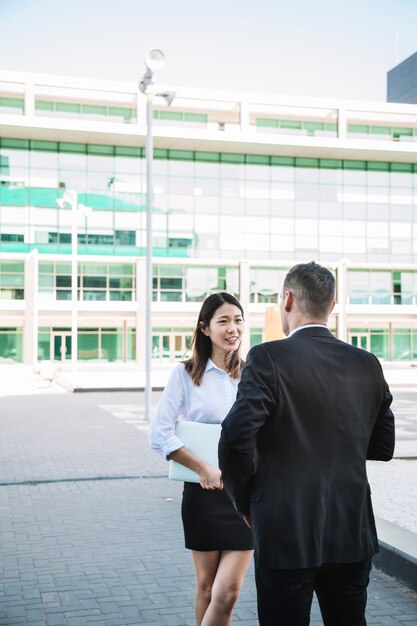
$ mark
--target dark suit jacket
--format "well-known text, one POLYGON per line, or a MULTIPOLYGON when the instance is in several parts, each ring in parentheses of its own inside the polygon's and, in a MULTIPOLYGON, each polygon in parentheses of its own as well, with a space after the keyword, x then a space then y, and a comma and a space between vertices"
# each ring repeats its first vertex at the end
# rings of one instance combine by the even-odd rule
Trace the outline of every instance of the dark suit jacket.
POLYGON ((362 560, 379 551, 366 471, 366 459, 390 461, 394 448, 394 417, 389 407, 392 399, 379 362, 374 355, 336 339, 325 326, 300 329, 289 339, 265 343, 252 349, 249 353, 239 386, 236 401, 223 423, 219 449, 219 462, 225 488, 239 512, 251 515, 258 563, 267 568, 300 568, 317 567, 324 563, 342 563, 362 560))

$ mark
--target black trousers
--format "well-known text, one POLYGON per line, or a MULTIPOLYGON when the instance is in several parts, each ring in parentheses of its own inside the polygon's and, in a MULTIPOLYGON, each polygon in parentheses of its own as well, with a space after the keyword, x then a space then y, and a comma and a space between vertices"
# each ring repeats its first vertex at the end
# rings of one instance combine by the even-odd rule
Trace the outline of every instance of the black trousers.
POLYGON ((310 614, 314 591, 317 596, 325 626, 366 626, 365 613, 367 598, 367 589, 371 567, 371 558, 359 562, 344 564, 325 564, 318 568, 283 570, 278 569, 272 570, 264 569, 255 563, 255 569, 258 603, 258 616, 260 626, 308 626, 310 622, 310 614))

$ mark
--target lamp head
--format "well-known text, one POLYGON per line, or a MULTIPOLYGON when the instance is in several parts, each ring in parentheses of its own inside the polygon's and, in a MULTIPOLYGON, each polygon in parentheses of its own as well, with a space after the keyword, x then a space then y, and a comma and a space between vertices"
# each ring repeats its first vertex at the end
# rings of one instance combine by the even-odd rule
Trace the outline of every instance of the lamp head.
POLYGON ((146 67, 153 72, 157 71, 163 67, 165 63, 165 56, 163 52, 159 49, 151 49, 146 53, 145 60, 146 67))

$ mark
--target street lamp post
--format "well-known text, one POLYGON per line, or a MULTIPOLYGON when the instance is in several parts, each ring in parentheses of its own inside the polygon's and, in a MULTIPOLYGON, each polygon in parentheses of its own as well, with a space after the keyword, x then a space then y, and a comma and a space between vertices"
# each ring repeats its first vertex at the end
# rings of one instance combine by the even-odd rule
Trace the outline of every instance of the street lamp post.
POLYGON ((155 71, 161 69, 165 62, 165 57, 162 51, 158 49, 150 49, 145 56, 146 71, 139 85, 139 89, 146 97, 146 123, 147 127, 146 144, 146 283, 145 296, 146 300, 145 315, 146 354, 145 379, 145 419, 151 421, 152 399, 151 369, 152 351, 152 284, 153 280, 152 267, 152 210, 153 190, 152 179, 153 145, 152 125, 153 117, 153 96, 163 97, 169 106, 175 96, 175 92, 159 91, 153 81, 155 71))
POLYGON ((73 390, 76 385, 77 368, 78 362, 77 358, 78 354, 78 258, 78 218, 80 211, 86 215, 92 210, 78 203, 78 194, 73 190, 69 190, 64 193, 62 198, 57 199, 57 203, 60 209, 65 209, 68 204, 71 209, 71 377, 73 390))

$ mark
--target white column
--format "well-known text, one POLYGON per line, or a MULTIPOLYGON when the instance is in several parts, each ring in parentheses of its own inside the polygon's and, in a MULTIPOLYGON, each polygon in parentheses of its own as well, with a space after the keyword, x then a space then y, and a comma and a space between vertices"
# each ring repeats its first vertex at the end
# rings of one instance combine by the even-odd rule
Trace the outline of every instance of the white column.
POLYGON ((338 305, 337 332, 337 337, 343 341, 347 342, 347 317, 346 313, 347 297, 347 263, 346 259, 342 259, 338 264, 336 269, 337 283, 337 301, 338 305))
POLYGON ((76 385, 78 358, 78 202, 77 195, 74 193, 71 205, 71 343, 71 374, 73 389, 76 385))
POLYGON ((136 365, 145 371, 146 353, 146 332, 145 313, 146 291, 146 258, 140 258, 136 260, 136 300, 137 304, 136 311, 136 365))
POLYGON ((35 112, 35 105, 34 92, 33 83, 27 82, 25 85, 25 98, 24 107, 26 116, 34 116, 35 112))
POLYGON ((242 99, 240 102, 240 128, 241 132, 247 132, 250 128, 250 109, 248 100, 242 99))
POLYGON ((338 138, 342 139, 346 139, 347 135, 347 119, 346 110, 342 109, 338 109, 337 112, 338 117, 337 120, 337 132, 338 138))
POLYGON ((250 348, 250 330, 251 328, 249 312, 250 296, 250 267, 248 262, 242 261, 239 265, 240 302, 245 314, 245 332, 243 336, 241 347, 241 354, 243 359, 245 359, 246 355, 250 348))
POLYGON ((25 310, 23 337, 23 361, 25 365, 36 366, 38 359, 38 250, 35 248, 25 260, 25 301, 26 305, 25 310))

